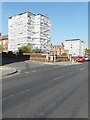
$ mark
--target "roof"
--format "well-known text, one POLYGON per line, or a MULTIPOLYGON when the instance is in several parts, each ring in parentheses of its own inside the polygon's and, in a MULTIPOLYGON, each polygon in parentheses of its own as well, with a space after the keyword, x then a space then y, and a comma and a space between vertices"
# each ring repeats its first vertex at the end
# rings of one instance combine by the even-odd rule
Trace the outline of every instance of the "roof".
POLYGON ((10 17, 8 18, 10 19, 15 16, 22 15, 26 13, 29 13, 34 15, 36 15, 30 12, 23 12, 25 13, 21 13, 10 17))
POLYGON ((25 13, 20 13, 20 14, 9 17, 9 19, 10 19, 15 16, 22 15, 26 13, 29 13, 36 16, 36 15, 40 15, 48 18, 49 19, 48 17, 41 14, 40 13, 35 15, 36 14, 34 14, 30 12, 23 12, 25 13))
POLYGON ((66 41, 70 41, 81 40, 79 39, 72 39, 68 40, 64 40, 66 41))
POLYGON ((64 47, 64 45, 60 46, 62 45, 55 45, 53 46, 60 47, 64 47))
POLYGON ((5 36, 0 36, 0 40, 4 40, 8 39, 8 35, 3 35, 5 36))
POLYGON ((81 42, 85 42, 79 39, 71 39, 69 40, 64 40, 67 41, 73 41, 80 40, 81 42))
POLYGON ((40 15, 45 17, 49 19, 48 17, 39 13, 39 14, 36 15, 40 15))

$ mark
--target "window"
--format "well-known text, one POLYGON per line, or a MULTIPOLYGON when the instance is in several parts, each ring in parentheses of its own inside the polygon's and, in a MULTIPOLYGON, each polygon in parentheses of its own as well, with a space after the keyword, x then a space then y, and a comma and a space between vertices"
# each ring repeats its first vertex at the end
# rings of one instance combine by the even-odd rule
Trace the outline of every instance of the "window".
POLYGON ((63 48, 60 49, 63 51, 63 48))
POLYGON ((26 37, 29 39, 31 39, 31 37, 26 37))
POLYGON ((35 38, 32 38, 33 41, 35 38))
POLYGON ((10 20, 12 17, 9 17, 10 20))
POLYGON ((31 23, 29 22, 26 24, 31 25, 31 23))
POLYGON ((57 52, 57 55, 59 55, 59 52, 57 52))
POLYGON ((55 50, 55 47, 52 49, 55 50))
POLYGON ((63 54, 63 52, 60 53, 63 54))

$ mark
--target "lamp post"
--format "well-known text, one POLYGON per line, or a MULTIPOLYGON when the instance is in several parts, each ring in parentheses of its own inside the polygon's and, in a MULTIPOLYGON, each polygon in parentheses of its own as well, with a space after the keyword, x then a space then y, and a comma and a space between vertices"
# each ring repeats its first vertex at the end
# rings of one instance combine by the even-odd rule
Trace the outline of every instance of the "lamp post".
POLYGON ((56 62, 56 51, 54 54, 54 62, 56 62))
POLYGON ((49 52, 47 50, 46 55, 46 61, 48 61, 49 56, 49 52))
POLYGON ((53 55, 52 51, 50 51, 50 52, 50 61, 53 62, 53 58, 54 60, 53 55))

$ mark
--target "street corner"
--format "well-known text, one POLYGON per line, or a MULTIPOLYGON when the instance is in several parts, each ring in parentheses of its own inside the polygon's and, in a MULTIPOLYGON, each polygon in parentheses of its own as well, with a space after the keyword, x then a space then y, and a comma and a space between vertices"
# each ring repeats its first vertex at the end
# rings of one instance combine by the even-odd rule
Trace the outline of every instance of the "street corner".
POLYGON ((8 70, 11 69, 7 66, 2 66, 1 65, 0 70, 8 70))
POLYGON ((1 66, 0 69, 2 72, 1 76, 0 74, 0 79, 3 79, 11 77, 18 74, 19 72, 20 74, 20 70, 16 70, 15 68, 12 68, 8 66, 1 66))

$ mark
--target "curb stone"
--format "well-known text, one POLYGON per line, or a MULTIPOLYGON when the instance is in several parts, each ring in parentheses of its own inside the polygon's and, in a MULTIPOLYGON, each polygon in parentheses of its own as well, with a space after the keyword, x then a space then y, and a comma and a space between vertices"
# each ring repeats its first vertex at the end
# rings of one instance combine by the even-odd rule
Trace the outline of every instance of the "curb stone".
POLYGON ((70 62, 72 63, 68 62, 70 63, 66 62, 68 63, 64 62, 66 63, 58 62, 46 62, 34 61, 30 60, 26 62, 28 62, 39 63, 52 65, 66 65, 64 66, 69 65, 74 65, 83 64, 81 63, 75 63, 77 62, 74 63, 70 62))
POLYGON ((2 66, 1 68, 2 70, 2 77, 7 77, 5 76, 11 75, 17 73, 17 70, 15 68, 11 68, 7 66, 2 66), (3 74, 6 70, 8 72, 5 74, 3 74), (4 69, 3 70, 3 68, 4 68, 4 69))

